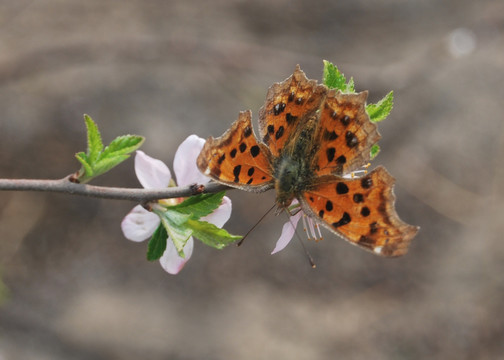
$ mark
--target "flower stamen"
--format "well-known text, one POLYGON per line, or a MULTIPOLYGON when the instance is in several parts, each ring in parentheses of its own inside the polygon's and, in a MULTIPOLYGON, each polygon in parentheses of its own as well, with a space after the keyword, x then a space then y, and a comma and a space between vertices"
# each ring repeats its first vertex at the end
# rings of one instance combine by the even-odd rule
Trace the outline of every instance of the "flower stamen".
POLYGON ((302 216, 303 226, 303 230, 307 235, 307 237, 309 241, 311 240, 310 235, 308 231, 307 220, 306 221, 306 216, 304 213, 302 216))

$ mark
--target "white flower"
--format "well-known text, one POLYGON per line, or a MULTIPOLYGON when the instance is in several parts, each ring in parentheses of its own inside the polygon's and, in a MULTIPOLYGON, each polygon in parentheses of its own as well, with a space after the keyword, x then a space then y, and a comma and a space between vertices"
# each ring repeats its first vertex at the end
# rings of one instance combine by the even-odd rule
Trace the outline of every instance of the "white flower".
MULTIPOLYGON (((179 187, 195 183, 206 184, 210 179, 201 174, 196 165, 197 157, 203 147, 205 140, 195 135, 190 135, 177 149, 174 159, 174 170, 179 187)), ((167 188, 172 178, 170 170, 162 161, 153 158, 138 150, 135 157, 135 171, 138 179, 145 189, 167 188)), ((147 211, 142 205, 137 205, 126 215, 121 224, 124 236, 129 240, 139 242, 150 238, 161 223, 157 214, 147 211)), ((185 257, 180 257, 171 239, 168 236, 166 249, 159 261, 165 271, 171 274, 177 274, 191 257, 194 245, 194 241, 191 235, 183 249, 185 257)), ((224 196, 221 205, 212 213, 200 219, 203 221, 207 221, 221 228, 230 217, 232 207, 230 198, 224 196)), ((162 202, 176 204, 184 199, 167 199, 162 202)))
MULTIPOLYGON (((303 211, 299 207, 294 210, 298 212, 291 216, 290 215, 289 221, 284 224, 283 226, 281 235, 277 242, 275 247, 271 254, 274 254, 284 249, 290 242, 295 234, 295 230, 300 219, 303 218, 303 225, 305 230, 308 234, 309 239, 319 240, 323 238, 320 231, 320 226, 313 220, 309 217, 305 215, 303 211)), ((291 205, 297 205, 299 201, 294 200, 291 205)))

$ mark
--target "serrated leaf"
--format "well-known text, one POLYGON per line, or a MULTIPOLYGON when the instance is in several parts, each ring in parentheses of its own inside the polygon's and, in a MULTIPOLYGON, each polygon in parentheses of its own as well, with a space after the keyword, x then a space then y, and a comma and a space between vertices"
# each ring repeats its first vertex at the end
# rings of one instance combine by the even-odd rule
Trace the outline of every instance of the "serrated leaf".
POLYGON ((156 230, 149 241, 148 246, 147 256, 147 260, 152 261, 158 260, 163 254, 166 249, 168 235, 166 230, 164 226, 160 225, 156 230))
POLYGON ((104 149, 100 156, 101 159, 111 156, 123 155, 127 155, 136 150, 142 145, 146 138, 136 135, 125 135, 117 137, 104 149))
POLYGON ((377 156, 380 151, 380 148, 378 144, 374 144, 371 148, 370 153, 370 160, 372 160, 377 156))
POLYGON ((376 104, 370 104, 366 105, 366 110, 372 122, 379 122, 385 119, 390 113, 393 107, 393 91, 391 91, 376 104))
POLYGON ((88 161, 89 161, 85 153, 84 152, 80 152, 76 154, 75 155, 75 156, 77 159, 82 165, 85 171, 85 174, 81 174, 84 176, 89 177, 93 176, 93 171, 92 167, 89 163, 88 161))
POLYGON ((117 156, 111 156, 100 160, 94 164, 94 176, 97 176, 102 174, 106 172, 120 163, 129 158, 129 155, 119 155, 117 156))
POLYGON ((346 79, 344 75, 340 72, 336 66, 327 60, 323 60, 324 65, 323 74, 323 83, 331 89, 335 89, 340 90, 344 92, 346 88, 346 79))
POLYGON ((218 249, 221 249, 230 244, 242 238, 242 236, 232 235, 230 234, 224 229, 219 228, 213 224, 208 222, 204 221, 189 219, 186 224, 192 229, 193 236, 197 238, 205 244, 218 249))
POLYGON ((181 203, 169 208, 179 212, 192 215, 191 219, 198 219, 211 213, 216 209, 222 204, 222 199, 225 194, 225 191, 214 194, 201 194, 187 198, 186 200, 181 203))
POLYGON ((88 144, 87 152, 87 156, 91 165, 97 160, 100 154, 103 149, 103 145, 98 127, 89 115, 84 115, 84 119, 86 124, 87 130, 87 146, 88 144))
POLYGON ((161 222, 173 242, 178 253, 180 257, 185 257, 183 249, 189 238, 192 235, 193 231, 188 225, 188 221, 192 215, 187 214, 183 214, 179 212, 174 210, 169 209, 163 212, 155 212, 160 216, 161 222))
POLYGON ((351 77, 347 84, 345 86, 345 90, 342 92, 347 93, 355 93, 355 86, 353 77, 351 77))

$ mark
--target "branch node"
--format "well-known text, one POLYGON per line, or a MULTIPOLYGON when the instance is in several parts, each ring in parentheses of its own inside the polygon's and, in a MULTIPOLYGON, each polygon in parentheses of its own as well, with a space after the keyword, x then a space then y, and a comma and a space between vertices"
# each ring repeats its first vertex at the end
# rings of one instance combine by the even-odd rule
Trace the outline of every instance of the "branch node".
POLYGON ((203 184, 199 184, 195 183, 190 185, 190 190, 192 193, 192 195, 197 195, 202 193, 205 191, 205 187, 203 184))

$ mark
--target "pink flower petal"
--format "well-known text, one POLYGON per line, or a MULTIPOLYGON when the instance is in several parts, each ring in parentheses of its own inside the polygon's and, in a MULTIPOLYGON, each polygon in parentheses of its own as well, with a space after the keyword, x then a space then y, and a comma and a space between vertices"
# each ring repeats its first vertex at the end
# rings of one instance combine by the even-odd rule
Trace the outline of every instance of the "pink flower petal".
POLYGON ((191 236, 184 247, 184 252, 185 258, 180 257, 171 239, 169 237, 167 240, 167 246, 165 251, 160 259, 160 263, 163 269, 167 272, 173 275, 178 274, 192 255, 194 242, 191 236))
POLYGON ((195 135, 191 135, 181 143, 176 152, 174 159, 174 170, 176 177, 178 186, 184 186, 196 183, 201 184, 206 184, 210 179, 202 174, 197 167, 196 162, 197 158, 203 147, 205 140, 195 135))
POLYGON ((150 238, 159 225, 160 221, 159 217, 153 213, 146 210, 141 205, 137 205, 127 214, 121 223, 121 228, 125 237, 131 241, 140 242, 150 238))
POLYGON ((171 173, 167 166, 160 160, 151 157, 145 154, 143 151, 137 150, 135 158, 135 171, 138 179, 144 188, 149 189, 167 188, 171 179, 171 173))
POLYGON ((303 211, 299 211, 296 215, 290 217, 290 221, 285 223, 283 227, 281 235, 277 242, 275 247, 271 254, 274 254, 284 249, 288 245, 295 233, 295 229, 299 220, 300 220, 303 215, 303 211))
POLYGON ((200 220, 209 222, 220 228, 228 221, 231 215, 232 208, 232 204, 230 199, 226 196, 224 196, 221 205, 212 213, 206 216, 201 218, 200 220))

